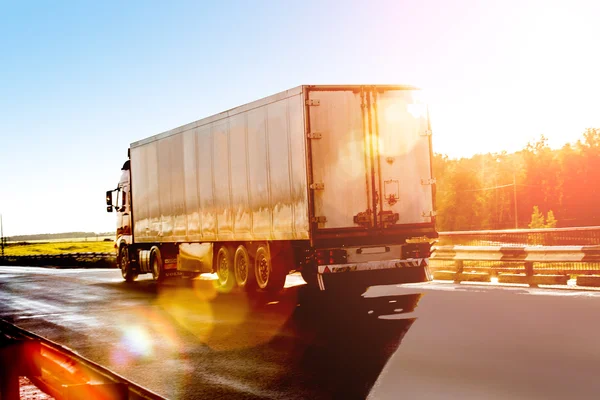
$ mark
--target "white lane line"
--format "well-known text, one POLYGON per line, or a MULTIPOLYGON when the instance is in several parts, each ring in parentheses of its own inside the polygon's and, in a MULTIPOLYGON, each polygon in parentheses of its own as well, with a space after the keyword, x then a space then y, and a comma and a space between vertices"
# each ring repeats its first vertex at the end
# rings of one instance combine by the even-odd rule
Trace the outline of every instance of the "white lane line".
POLYGON ((10 298, 8 306, 17 310, 29 312, 29 313, 34 312, 37 314, 54 314, 61 313, 67 311, 63 308, 57 307, 47 303, 34 300, 25 299, 21 298, 10 298))

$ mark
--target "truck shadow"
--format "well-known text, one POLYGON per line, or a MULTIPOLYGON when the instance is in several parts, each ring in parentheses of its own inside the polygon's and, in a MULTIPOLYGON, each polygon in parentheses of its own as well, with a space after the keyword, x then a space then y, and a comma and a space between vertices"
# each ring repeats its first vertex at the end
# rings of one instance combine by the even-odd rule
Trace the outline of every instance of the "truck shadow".
POLYGON ((314 291, 303 285, 291 287, 278 294, 260 293, 248 294, 240 291, 229 293, 216 293, 210 281, 185 281, 157 286, 153 281, 141 281, 126 288, 155 300, 164 314, 162 320, 176 327, 179 337, 193 335, 196 346, 181 356, 190 367, 184 378, 178 378, 176 387, 150 388, 173 398, 273 398, 299 399, 332 398, 352 399, 366 398, 387 362, 394 353, 416 318, 408 314, 415 310, 422 295, 414 294, 374 297, 364 297, 356 293, 314 291))

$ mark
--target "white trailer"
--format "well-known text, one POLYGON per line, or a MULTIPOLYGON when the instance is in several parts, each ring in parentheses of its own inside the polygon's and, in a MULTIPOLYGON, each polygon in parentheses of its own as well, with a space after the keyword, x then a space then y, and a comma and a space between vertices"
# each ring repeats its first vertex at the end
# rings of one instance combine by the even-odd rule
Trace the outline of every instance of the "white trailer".
POLYGON ((152 273, 157 280, 169 274, 194 274, 216 272, 223 287, 232 289, 235 285, 249 289, 280 290, 289 271, 301 271, 307 283, 322 288, 335 285, 369 285, 427 280, 430 243, 436 236, 434 202, 435 181, 432 175, 431 133, 427 106, 421 99, 420 91, 410 86, 315 86, 305 85, 205 118, 131 144, 113 205, 113 191, 107 192, 108 211, 116 208, 118 216, 117 239, 118 263, 126 280, 133 280, 139 273, 152 273))

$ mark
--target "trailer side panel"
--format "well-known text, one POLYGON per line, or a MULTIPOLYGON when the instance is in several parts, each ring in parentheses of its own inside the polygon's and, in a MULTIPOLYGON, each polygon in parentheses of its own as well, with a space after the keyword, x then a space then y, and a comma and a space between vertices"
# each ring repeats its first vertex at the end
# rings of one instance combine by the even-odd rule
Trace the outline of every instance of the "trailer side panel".
POLYGON ((141 243, 170 242, 277 240, 309 239, 309 229, 305 153, 304 103, 302 89, 299 87, 135 143, 131 145, 132 185, 134 207, 138 212, 134 214, 135 241, 141 243))

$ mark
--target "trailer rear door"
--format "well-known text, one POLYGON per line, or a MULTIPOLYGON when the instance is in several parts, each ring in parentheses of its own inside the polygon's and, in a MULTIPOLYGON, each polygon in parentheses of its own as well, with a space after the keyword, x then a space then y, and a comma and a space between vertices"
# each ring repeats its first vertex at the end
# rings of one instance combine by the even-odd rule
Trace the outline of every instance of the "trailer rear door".
POLYGON ((372 207, 372 188, 370 151, 367 144, 368 140, 366 136, 368 119, 364 114, 368 111, 364 107, 364 93, 359 90, 345 89, 332 89, 330 90, 310 90, 307 95, 307 108, 309 117, 308 132, 312 171, 311 191, 313 202, 313 222, 317 224, 319 229, 326 228, 341 229, 339 228, 362 229, 371 225, 362 227, 354 223, 354 216, 372 207))
POLYGON ((433 203, 431 167, 431 146, 427 108, 419 99, 419 91, 395 87, 354 86, 344 87, 316 87, 308 87, 306 94, 307 124, 311 170, 311 192, 313 207, 313 221, 318 231, 330 230, 361 231, 386 228, 409 224, 431 224, 433 220, 433 203))
POLYGON ((432 156, 428 113, 427 106, 420 98, 421 92, 417 90, 391 90, 383 88, 377 88, 371 92, 372 104, 374 111, 376 144, 374 156, 376 161, 377 181, 379 197, 377 226, 384 227, 390 225, 385 220, 398 218, 393 224, 401 225, 431 222, 433 217, 433 201, 432 156))

